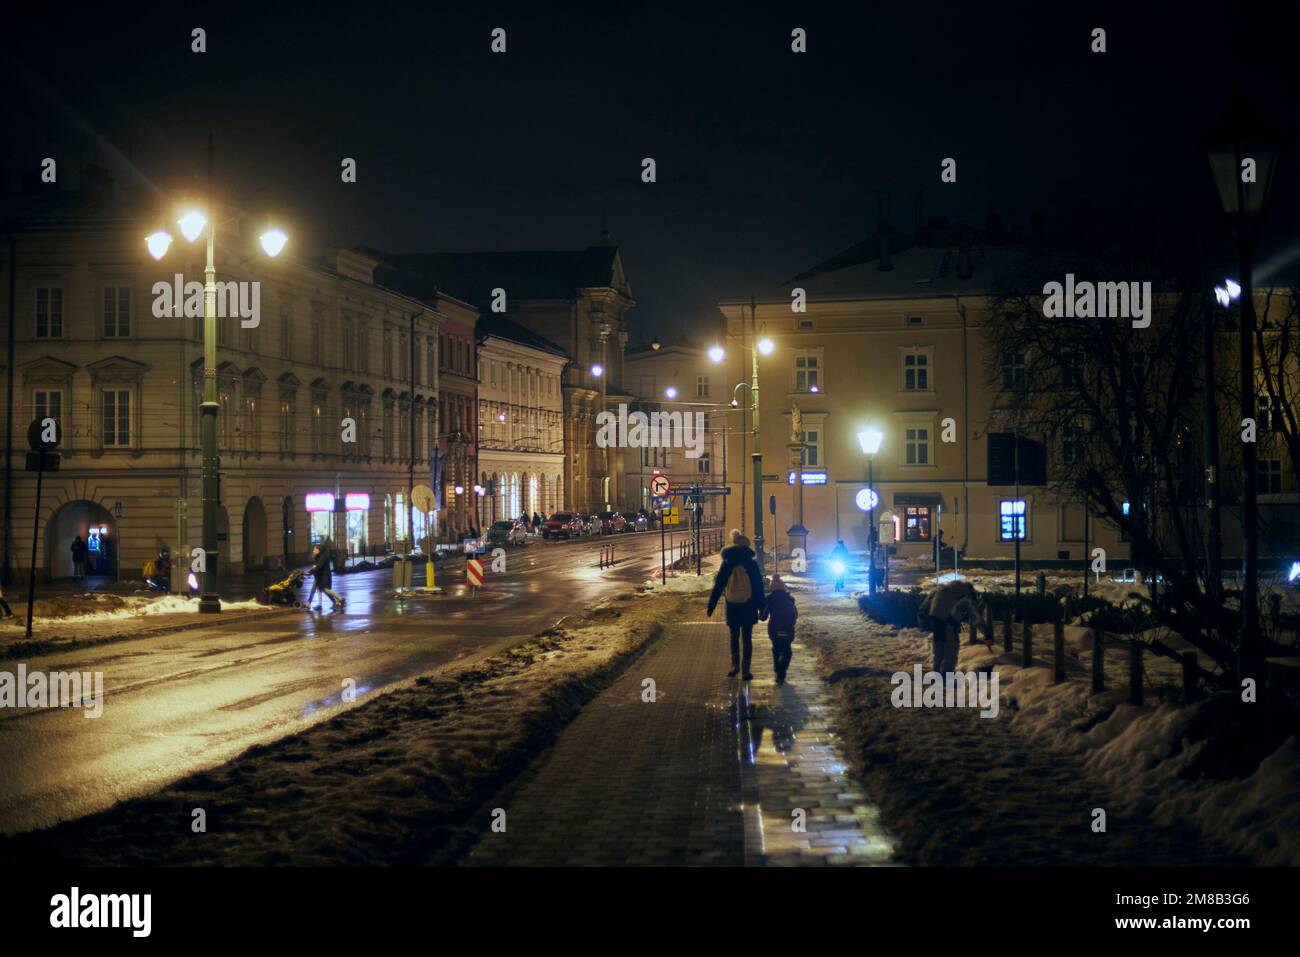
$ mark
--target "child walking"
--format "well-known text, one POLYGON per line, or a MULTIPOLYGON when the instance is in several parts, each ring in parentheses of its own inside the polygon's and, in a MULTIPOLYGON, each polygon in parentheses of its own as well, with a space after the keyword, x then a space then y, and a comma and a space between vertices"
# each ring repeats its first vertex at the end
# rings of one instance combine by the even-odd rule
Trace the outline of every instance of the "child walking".
POLYGON ((770 593, 764 615, 768 621, 769 637, 772 643, 773 663, 777 686, 783 684, 792 656, 792 645, 795 634, 795 624, 798 614, 795 600, 786 587, 779 575, 772 575, 770 593))

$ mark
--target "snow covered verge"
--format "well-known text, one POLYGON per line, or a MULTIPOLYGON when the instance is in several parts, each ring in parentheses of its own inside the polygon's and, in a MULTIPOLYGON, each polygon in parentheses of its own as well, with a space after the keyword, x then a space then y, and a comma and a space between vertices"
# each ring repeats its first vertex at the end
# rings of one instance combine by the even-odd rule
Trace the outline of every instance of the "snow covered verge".
POLYGON ((88 592, 83 594, 63 595, 37 600, 33 607, 33 638, 27 640, 25 624, 26 602, 10 599, 16 617, 0 621, 0 658, 21 657, 192 627, 222 624, 234 618, 273 613, 278 610, 252 600, 222 602, 222 616, 212 617, 198 614, 197 599, 161 594, 120 595, 103 592, 88 592))
MULTIPOLYGON (((1067 682, 1052 684, 1050 625, 1034 629, 1035 668, 1020 668, 1019 631, 1013 655, 1002 654, 1000 631, 993 647, 962 644, 958 671, 992 668, 999 675, 1000 707, 996 718, 982 718, 975 708, 897 708, 891 703, 892 674, 930 663, 930 634, 872 623, 859 613, 853 595, 815 594, 796 579, 802 641, 816 650, 824 677, 835 687, 855 764, 873 798, 881 803, 883 823, 900 836, 899 856, 908 863, 1121 866, 1216 864, 1300 864, 1300 753, 1296 738, 1261 746, 1256 714, 1225 695, 1185 706, 1169 696, 1140 707, 1127 704, 1127 656, 1118 648, 1106 656, 1107 691, 1090 695, 1090 643, 1080 629, 1067 629, 1067 682), (1106 832, 1093 831, 1096 808, 1106 811, 1106 832)), ((1148 657, 1149 680, 1156 689, 1176 684, 1176 673, 1148 657)))
POLYGON ((631 591, 498 654, 438 670, 394 691, 355 706, 303 732, 248 751, 219 767, 192 775, 156 793, 53 828, 0 841, 0 865, 56 861, 80 865, 381 865, 448 861, 492 823, 488 800, 554 740, 562 728, 660 633, 661 623, 680 619, 690 597, 638 598, 631 591), (193 833, 190 825, 197 807, 205 811, 207 833, 193 833))

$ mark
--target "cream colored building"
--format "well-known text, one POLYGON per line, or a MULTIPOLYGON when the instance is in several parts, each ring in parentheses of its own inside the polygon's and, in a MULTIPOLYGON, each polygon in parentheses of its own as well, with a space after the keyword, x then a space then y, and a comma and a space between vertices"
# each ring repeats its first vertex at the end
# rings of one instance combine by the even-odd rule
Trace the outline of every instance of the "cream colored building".
MULTIPOLYGON (((666 442, 656 447, 622 448, 626 487, 622 497, 630 509, 652 508, 649 484, 656 474, 666 474, 674 486, 685 487, 697 484, 707 488, 726 488, 724 441, 727 430, 739 428, 743 412, 730 406, 733 382, 727 378, 727 367, 711 362, 705 350, 689 346, 667 345, 627 353, 624 357, 624 382, 634 398, 627 402, 630 410, 703 417, 691 420, 703 426, 696 450, 666 442)), ((739 520, 729 496, 705 495, 702 514, 707 522, 722 522, 728 510, 739 520)), ((683 498, 675 498, 675 505, 685 505, 683 498)), ((617 405, 610 412, 618 413, 617 405)))
MULTIPOLYGON (((61 420, 61 469, 45 476, 38 523, 38 575, 61 577, 71 574, 69 545, 75 534, 97 537, 102 571, 136 579, 143 561, 164 547, 181 557, 201 541, 199 409, 203 375, 201 318, 154 318, 155 282, 203 280, 203 241, 190 245, 178 237, 161 262, 148 256, 143 239, 171 210, 151 206, 128 209, 108 197, 59 193, 39 198, 7 219, 12 244, 0 246, 0 314, 13 339, 3 373, 14 396, 6 442, 4 563, 13 572, 25 573, 31 549, 37 475, 23 470, 27 424, 48 415, 61 420)), ((219 230, 216 252, 217 279, 260 284, 260 323, 244 329, 237 318, 219 319, 220 569, 230 573, 304 559, 313 541, 329 534, 352 552, 381 552, 408 535, 407 495, 411 483, 428 483, 430 455, 438 437, 438 331, 452 317, 473 320, 473 308, 443 296, 431 305, 376 284, 373 259, 340 249, 311 261, 297 236, 278 259, 267 259, 239 220, 219 230)))
MULTIPOLYGON (((856 435, 871 426, 885 436, 872 466, 881 541, 903 556, 931 556, 940 529, 946 546, 965 552, 966 560, 1013 560, 1017 510, 1024 508, 1026 533, 1021 542, 1022 558, 1032 561, 1081 562, 1085 555, 1085 538, 1114 558, 1128 555, 1115 528, 1086 519, 1081 505, 1058 501, 1044 488, 987 485, 987 435, 1002 429, 997 410, 1006 398, 986 378, 988 345, 982 332, 991 282, 999 270, 1021 254, 1017 247, 995 247, 965 252, 955 247, 914 247, 889 257, 890 269, 880 270, 880 259, 820 270, 765 294, 756 303, 757 330, 776 344, 770 356, 760 356, 760 424, 765 505, 769 495, 776 495, 779 549, 785 554, 789 546, 788 530, 802 503, 810 553, 824 553, 840 537, 852 551, 867 549, 869 518, 856 502, 868 485, 868 462, 856 435), (796 288, 806 295, 806 312, 793 309, 796 288), (795 407, 800 411, 802 442, 793 433, 795 407)), ((719 304, 726 318, 729 379, 748 381, 753 329, 749 297, 719 304)), ((738 435, 729 441, 729 480, 738 495, 741 465, 751 467, 738 435)), ((773 548, 773 527, 765 509, 765 546, 773 548)), ((752 513, 752 488, 746 492, 746 511, 752 513)))
POLYGON ((488 314, 479 318, 477 328, 480 379, 478 385, 478 483, 489 490, 480 503, 480 522, 483 527, 495 520, 536 513, 544 518, 565 507, 564 483, 565 451, 563 376, 568 359, 562 347, 501 316, 488 314))

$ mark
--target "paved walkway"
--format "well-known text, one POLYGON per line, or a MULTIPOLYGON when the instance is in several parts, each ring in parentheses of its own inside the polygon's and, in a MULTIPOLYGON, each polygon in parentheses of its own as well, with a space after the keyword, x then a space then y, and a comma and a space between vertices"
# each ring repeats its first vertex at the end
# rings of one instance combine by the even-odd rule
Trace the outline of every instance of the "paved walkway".
POLYGON ((811 653, 798 644, 785 687, 774 686, 769 640, 755 636, 754 682, 725 678, 729 663, 726 629, 719 621, 679 622, 615 683, 591 702, 561 736, 552 752, 530 771, 505 800, 506 832, 488 832, 466 858, 470 865, 689 865, 882 864, 890 861, 892 842, 879 826, 876 810, 848 779, 841 743, 830 731, 832 701, 815 672, 811 653), (643 701, 645 679, 654 680, 655 701, 643 701))

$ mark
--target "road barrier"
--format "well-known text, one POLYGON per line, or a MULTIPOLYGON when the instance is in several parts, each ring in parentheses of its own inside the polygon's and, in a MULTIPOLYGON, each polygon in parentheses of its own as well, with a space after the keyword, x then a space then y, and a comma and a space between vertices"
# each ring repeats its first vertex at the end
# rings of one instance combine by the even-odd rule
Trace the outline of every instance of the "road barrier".
POLYGON ((614 543, 609 543, 600 545, 600 555, 598 563, 598 567, 603 568, 611 566, 615 564, 617 560, 614 553, 614 543))

